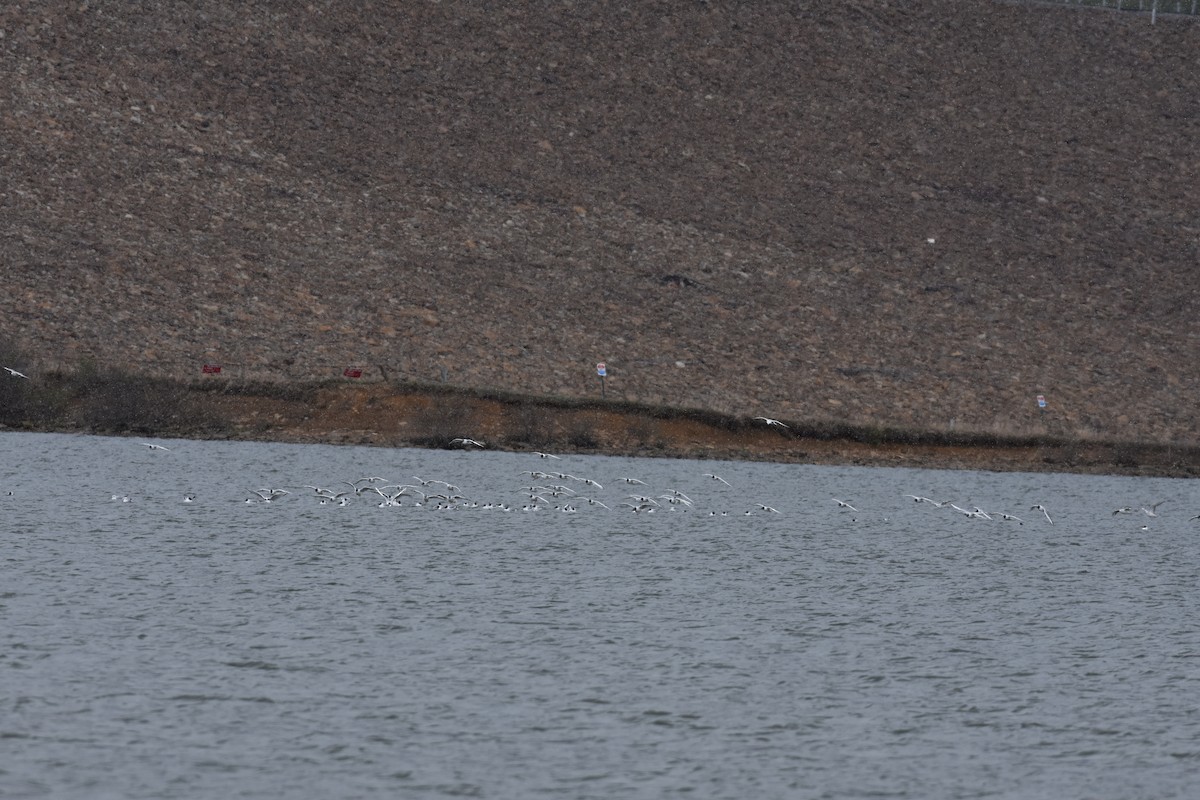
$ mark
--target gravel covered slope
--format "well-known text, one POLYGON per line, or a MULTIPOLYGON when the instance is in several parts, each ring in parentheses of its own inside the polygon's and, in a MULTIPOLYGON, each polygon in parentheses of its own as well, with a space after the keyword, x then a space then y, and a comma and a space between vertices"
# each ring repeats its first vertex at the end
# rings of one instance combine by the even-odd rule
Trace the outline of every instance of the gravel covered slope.
POLYGON ((360 365, 366 373, 569 395, 597 394, 596 361, 607 362, 610 395, 774 417, 1021 432, 1029 429, 1123 438, 1199 442, 1200 92, 1196 92, 1200 24, 1187 20, 993 2, 723 2, 313 3, 199 1, 188 4, 27 2, 0 7, 0 269, 0 333, 43 368, 89 356, 147 372, 194 374, 208 361, 245 376, 322 376, 360 365))

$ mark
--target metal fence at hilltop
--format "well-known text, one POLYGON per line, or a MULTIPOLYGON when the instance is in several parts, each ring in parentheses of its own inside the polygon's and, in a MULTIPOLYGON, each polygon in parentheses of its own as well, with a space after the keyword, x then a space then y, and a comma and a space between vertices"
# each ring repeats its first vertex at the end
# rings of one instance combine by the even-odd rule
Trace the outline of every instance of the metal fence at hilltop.
POLYGON ((1192 16, 1200 15, 1200 0, 1034 0, 1038 5, 1061 5, 1087 7, 1117 11, 1138 12, 1149 14, 1152 22, 1161 14, 1192 16))

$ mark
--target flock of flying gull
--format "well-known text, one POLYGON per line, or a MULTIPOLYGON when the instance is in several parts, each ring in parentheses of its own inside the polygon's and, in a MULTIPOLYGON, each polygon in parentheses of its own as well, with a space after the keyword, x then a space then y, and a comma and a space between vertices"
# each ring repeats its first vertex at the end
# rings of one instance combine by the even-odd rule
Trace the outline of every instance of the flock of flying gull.
MULTIPOLYGON (((343 507, 356 503, 372 504, 382 508, 414 507, 438 510, 475 509, 506 511, 575 513, 592 508, 647 514, 658 512, 687 512, 695 509, 695 501, 686 493, 674 487, 656 495, 642 479, 623 476, 610 482, 609 493, 602 499, 596 495, 605 490, 604 484, 593 478, 576 476, 562 471, 530 469, 519 473, 528 484, 509 491, 503 499, 484 499, 464 493, 462 487, 450 481, 412 476, 409 482, 395 482, 380 476, 368 476, 327 486, 308 484, 300 486, 268 487, 248 491, 244 503, 250 505, 275 503, 292 498, 306 499, 317 504, 343 507)), ((470 449, 487 447, 482 441, 457 437, 451 444, 470 449)), ((781 513, 771 506, 760 503, 740 514, 781 513)), ((726 479, 713 473, 703 473, 707 482, 733 488, 726 479)), ((561 460, 561 456, 536 451, 538 459, 561 460)), ((728 511, 706 511, 709 516, 730 516, 728 511)), ((164 446, 143 443, 148 449, 165 450, 164 446)), ((113 499, 128 502, 126 495, 114 495, 113 499)), ((195 495, 186 495, 183 502, 195 502, 195 495)))
MULTIPOLYGON (((757 502, 734 511, 709 509, 709 503, 747 495, 716 473, 703 473, 704 482, 722 491, 708 494, 703 505, 678 488, 650 489, 645 480, 623 476, 610 481, 608 491, 598 480, 551 469, 530 469, 520 473, 526 485, 510 490, 503 499, 478 497, 450 481, 412 476, 408 482, 393 481, 380 476, 369 476, 322 486, 311 484, 247 490, 244 504, 253 505, 301 501, 323 506, 345 507, 354 504, 369 504, 384 508, 414 507, 438 510, 477 509, 505 511, 575 513, 592 508, 641 514, 694 512, 709 516, 781 514, 774 506, 757 502)), ((941 501, 909 493, 907 499, 934 509, 946 509, 967 519, 1025 524, 1027 519, 1005 511, 987 510, 975 505, 968 508, 951 501, 941 501)), ((1123 506, 1112 511, 1112 515, 1137 514, 1157 518, 1160 501, 1144 507, 1123 506)), ((1049 509, 1041 503, 1030 506, 1030 521, 1053 526, 1054 522, 1049 509)), ((849 501, 830 497, 831 508, 854 514, 862 512, 849 501)), ((485 448, 484 442, 461 437, 453 443, 467 449, 485 448)), ((561 460, 560 456, 538 451, 534 455, 547 463, 561 460)), ((172 452, 163 445, 145 442, 140 445, 152 451, 172 452)), ((131 502, 129 494, 112 494, 112 501, 131 502)), ((194 494, 184 495, 182 503, 197 502, 194 494)), ((1200 520, 1200 513, 1188 520, 1200 520)))
MULTIPOLYGON (((521 489, 521 498, 519 502, 480 501, 463 494, 461 488, 447 481, 414 477, 415 483, 392 482, 380 476, 365 477, 328 487, 312 486, 253 489, 245 500, 247 504, 272 503, 307 489, 319 505, 347 506, 356 501, 374 502, 381 507, 400 507, 406 505, 439 509, 478 508, 529 512, 549 510, 572 514, 589 507, 625 510, 637 513, 654 513, 660 511, 692 511, 696 502, 684 492, 674 488, 656 495, 647 490, 637 491, 635 487, 648 485, 639 479, 627 477, 616 479, 628 492, 612 506, 590 495, 604 488, 598 481, 557 471, 529 470, 522 473, 531 479, 531 484, 521 489), (569 481, 579 485, 553 482, 569 481)), ((926 503, 937 509, 947 508, 969 519, 1025 523, 1021 517, 1004 511, 987 511, 977 506, 968 509, 949 501, 936 501, 927 497, 909 494, 905 496, 917 503, 926 503)), ((1122 506, 1112 511, 1112 516, 1141 513, 1150 518, 1158 517, 1157 509, 1164 500, 1147 506, 1122 506)), ((460 436, 450 443, 467 449, 486 448, 484 442, 460 436)), ((769 505, 758 503, 741 514, 781 513, 769 505)), ((1055 524, 1048 509, 1042 504, 1035 504, 1028 510, 1038 512, 1046 524, 1055 524)), ((759 415, 757 419, 770 427, 789 428, 785 422, 759 415)), ((839 509, 858 513, 858 509, 846 500, 831 498, 839 509)), ((30 379, 23 373, 5 365, 4 370, 13 378, 30 379)), ((141 443, 150 450, 170 452, 168 447, 152 443, 141 443)), ((112 494, 112 501, 131 502, 129 494, 112 494)), ((724 478, 707 472, 705 478, 730 486, 724 478)), ((560 460, 559 456, 538 451, 539 458, 560 460)), ((709 510, 709 516, 728 516, 730 512, 709 510)), ((182 500, 186 503, 195 503, 196 495, 188 494, 182 500)), ((1187 521, 1200 520, 1199 513, 1187 521)))

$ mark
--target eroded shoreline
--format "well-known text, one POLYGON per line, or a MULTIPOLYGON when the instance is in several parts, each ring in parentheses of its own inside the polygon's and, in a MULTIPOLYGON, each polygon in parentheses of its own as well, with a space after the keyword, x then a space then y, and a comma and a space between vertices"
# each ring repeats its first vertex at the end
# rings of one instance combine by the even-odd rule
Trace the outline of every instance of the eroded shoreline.
MULTIPOLYGON (((1200 446, 1039 438, 1007 439, 851 428, 829 429, 772 426, 706 411, 514 395, 445 386, 330 383, 286 385, 249 385, 164 382, 134 398, 130 388, 103 384, 75 393, 59 414, 35 414, 37 396, 27 398, 27 421, 7 429, 87 432, 186 438, 444 448, 459 436, 483 441, 490 449, 652 457, 925 468, 1186 477, 1200 476, 1200 446)), ((66 388, 44 390, 62 396, 66 388)))

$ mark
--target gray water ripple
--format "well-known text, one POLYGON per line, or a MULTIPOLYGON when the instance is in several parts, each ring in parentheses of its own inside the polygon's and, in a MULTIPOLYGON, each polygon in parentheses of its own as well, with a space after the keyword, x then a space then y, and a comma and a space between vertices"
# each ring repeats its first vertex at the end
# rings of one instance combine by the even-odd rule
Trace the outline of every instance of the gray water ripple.
POLYGON ((1195 526, 1185 522, 1200 495, 1189 481, 815 467, 567 456, 572 474, 597 477, 606 489, 590 492, 615 508, 625 494, 615 477, 635 474, 659 490, 680 488, 696 500, 695 509, 635 514, 582 506, 578 513, 380 507, 362 498, 344 508, 323 506, 298 491, 272 504, 244 504, 249 490, 268 485, 324 485, 369 474, 451 480, 475 501, 521 504, 522 471, 544 466, 528 455, 177 441, 169 454, 151 453, 124 438, 0 435, 4 485, 0 601, 6 691, 0 795, 57 797, 663 797, 1191 797, 1200 774, 1200 714, 1188 700, 1199 679, 1195 526), (904 499, 906 492, 1015 511, 1024 525, 968 519, 904 499), (1113 498, 1164 503, 1156 520, 1112 517, 1113 498), (1021 511, 1040 501, 1054 509, 1054 527, 1021 511), (833 497, 849 497, 861 511, 843 514, 833 497), (703 479, 705 471, 725 475, 734 488, 703 479), (783 513, 754 513, 760 501, 783 513))

